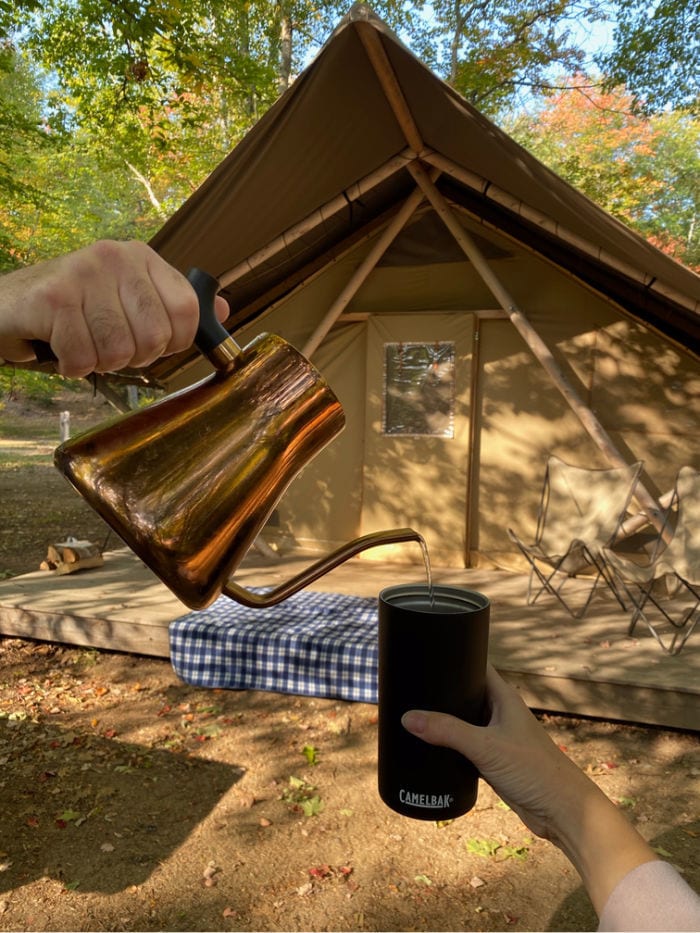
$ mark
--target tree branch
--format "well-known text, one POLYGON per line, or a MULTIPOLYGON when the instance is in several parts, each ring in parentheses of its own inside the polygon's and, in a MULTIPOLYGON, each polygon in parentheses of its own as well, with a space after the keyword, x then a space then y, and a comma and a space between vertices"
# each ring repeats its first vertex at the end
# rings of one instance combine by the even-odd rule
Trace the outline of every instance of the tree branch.
POLYGON ((136 180, 145 188, 149 200, 160 218, 165 219, 166 213, 156 195, 148 179, 131 163, 125 160, 125 163, 136 180))

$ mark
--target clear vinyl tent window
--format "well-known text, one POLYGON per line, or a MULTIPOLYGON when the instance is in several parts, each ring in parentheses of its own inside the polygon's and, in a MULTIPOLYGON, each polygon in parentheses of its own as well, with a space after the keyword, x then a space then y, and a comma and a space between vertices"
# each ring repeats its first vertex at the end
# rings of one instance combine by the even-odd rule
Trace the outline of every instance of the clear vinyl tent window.
POLYGON ((414 342, 384 343, 383 433, 387 435, 425 435, 452 438, 454 433, 455 381, 455 343, 443 341, 434 343, 414 342))

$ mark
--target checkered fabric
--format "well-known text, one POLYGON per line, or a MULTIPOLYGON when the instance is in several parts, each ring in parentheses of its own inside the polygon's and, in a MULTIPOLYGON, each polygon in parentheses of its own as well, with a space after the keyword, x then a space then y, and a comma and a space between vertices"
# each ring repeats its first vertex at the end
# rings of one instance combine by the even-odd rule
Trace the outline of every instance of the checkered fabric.
POLYGON ((171 661, 176 673, 188 684, 210 688, 248 689, 377 703, 377 599, 308 591, 302 591, 271 608, 250 608, 242 606, 222 595, 207 609, 190 613, 169 625, 171 661))

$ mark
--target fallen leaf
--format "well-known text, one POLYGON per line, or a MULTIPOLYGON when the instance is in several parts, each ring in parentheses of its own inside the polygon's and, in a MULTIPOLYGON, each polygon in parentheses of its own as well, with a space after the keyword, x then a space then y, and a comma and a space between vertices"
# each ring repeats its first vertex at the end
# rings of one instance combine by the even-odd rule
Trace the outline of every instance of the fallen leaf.
POLYGON ((489 857, 494 856, 501 847, 500 843, 494 840, 471 838, 466 840, 465 845, 468 852, 483 857, 489 857))
POLYGON ((305 816, 309 817, 317 815, 323 811, 325 805, 318 795, 313 796, 300 802, 300 806, 305 816))
POLYGON ((100 847, 101 851, 109 853, 114 851, 114 847, 111 843, 105 842, 107 843, 103 843, 100 847))
POLYGON ((485 881, 477 876, 473 876, 469 882, 471 886, 475 889, 485 885, 485 881))
POLYGON ((259 825, 264 828, 270 827, 272 825, 272 821, 265 817, 261 817, 259 821, 259 825))

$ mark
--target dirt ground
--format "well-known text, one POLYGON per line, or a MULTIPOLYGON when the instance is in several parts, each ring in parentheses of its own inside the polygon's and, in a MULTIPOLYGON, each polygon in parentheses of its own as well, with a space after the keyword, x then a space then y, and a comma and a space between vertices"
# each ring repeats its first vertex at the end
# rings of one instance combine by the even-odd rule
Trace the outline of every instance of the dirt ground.
MULTIPOLYGON (((0 930, 595 930, 596 918, 573 870, 557 849, 533 836, 482 782, 476 809, 448 825, 408 820, 385 808, 376 792, 376 707, 369 705, 256 692, 210 691, 182 684, 167 661, 0 637, 0 781, 4 803, 0 817, 0 930)), ((700 889, 698 857, 700 761, 699 735, 583 719, 541 715, 549 734, 612 797, 657 849, 700 889)), ((0 412, 0 574, 36 571, 49 543, 71 534, 103 542, 107 530, 50 465, 50 452, 58 440, 58 409, 70 403, 74 428, 109 416, 108 408, 83 398, 59 402, 54 411, 38 413, 13 403, 0 412)))

